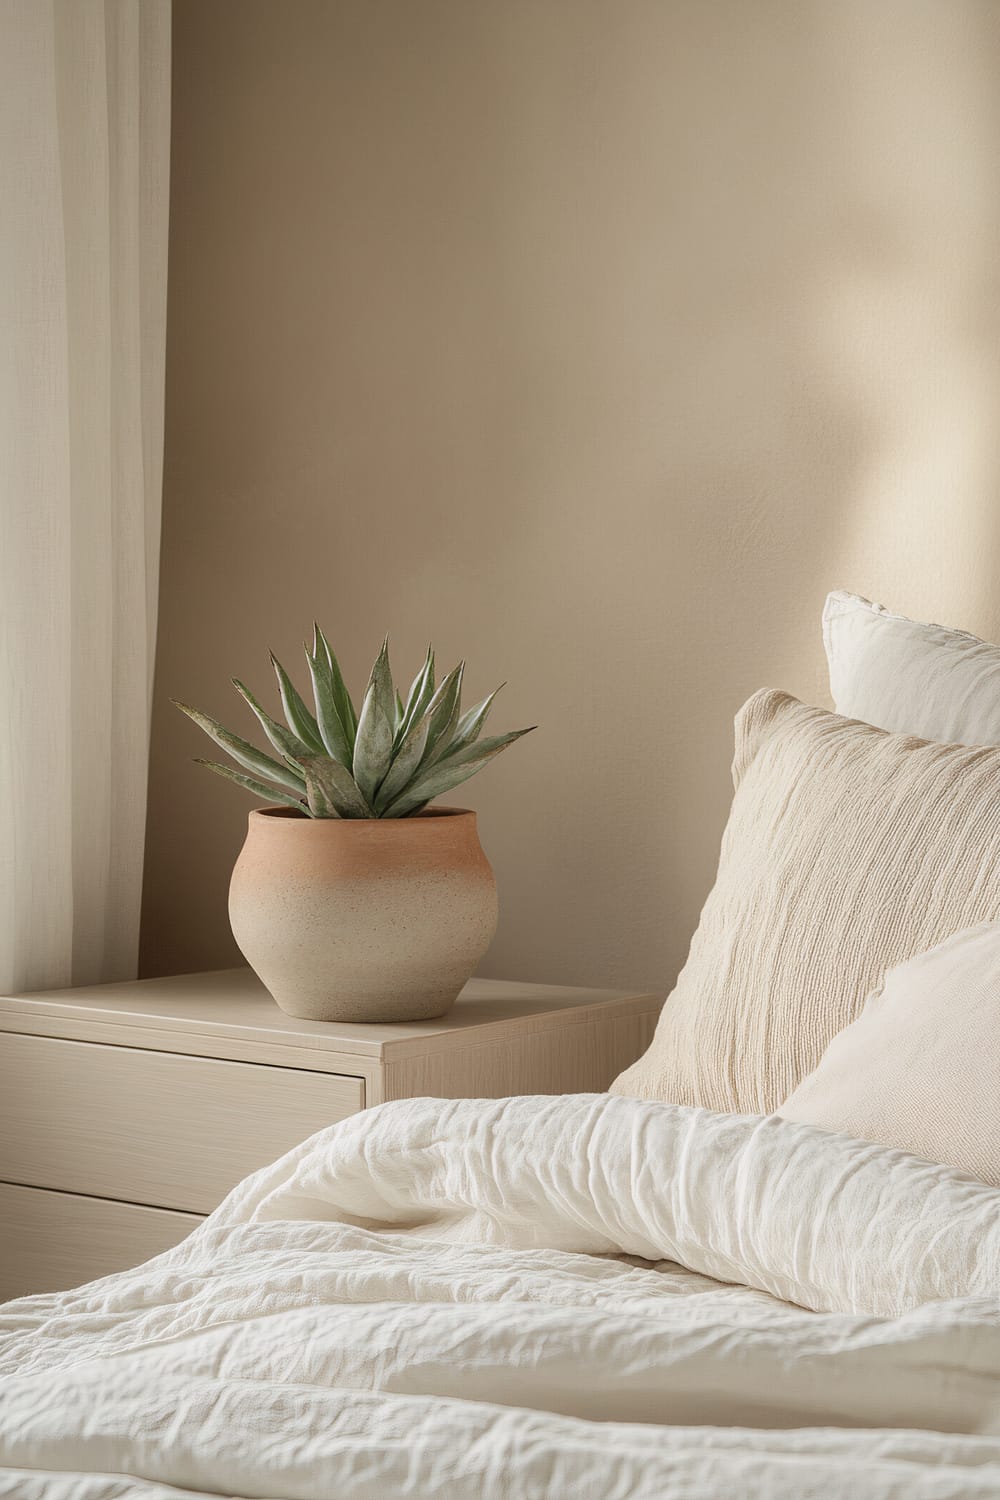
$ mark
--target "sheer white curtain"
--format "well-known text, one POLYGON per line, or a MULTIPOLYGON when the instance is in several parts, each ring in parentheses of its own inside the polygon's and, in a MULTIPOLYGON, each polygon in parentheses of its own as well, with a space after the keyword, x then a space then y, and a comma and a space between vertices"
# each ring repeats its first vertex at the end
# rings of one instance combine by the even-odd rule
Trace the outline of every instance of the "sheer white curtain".
POLYGON ((0 992, 103 981, 134 975, 137 953, 157 583, 162 456, 169 147, 170 0, 0 0, 0 682, 0 992))

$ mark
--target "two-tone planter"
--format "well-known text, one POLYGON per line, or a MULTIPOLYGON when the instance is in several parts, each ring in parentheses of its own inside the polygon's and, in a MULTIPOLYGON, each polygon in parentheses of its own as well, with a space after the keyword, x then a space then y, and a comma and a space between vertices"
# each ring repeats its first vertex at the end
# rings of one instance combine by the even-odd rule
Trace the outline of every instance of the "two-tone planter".
POLYGON ((487 950, 496 930, 498 907, 494 875, 479 842, 474 811, 434 806, 415 816, 399 819, 310 818, 277 806, 250 812, 248 835, 233 872, 229 898, 230 923, 239 948, 280 1007, 292 1016, 320 1021, 385 1022, 423 1020, 445 1014, 487 950))

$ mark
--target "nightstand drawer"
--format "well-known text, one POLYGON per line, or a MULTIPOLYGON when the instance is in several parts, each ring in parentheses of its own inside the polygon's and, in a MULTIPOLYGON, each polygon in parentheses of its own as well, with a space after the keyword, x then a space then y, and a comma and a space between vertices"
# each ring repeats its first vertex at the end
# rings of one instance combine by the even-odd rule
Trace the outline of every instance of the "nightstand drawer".
POLYGON ((184 1239, 202 1220, 198 1216, 0 1183, 0 1302, 31 1294, 60 1291, 140 1264, 184 1239))
POLYGON ((0 1181, 207 1214, 242 1177, 268 1163, 316 1131, 364 1108, 364 1081, 358 1077, 9 1033, 0 1037, 0 1181))

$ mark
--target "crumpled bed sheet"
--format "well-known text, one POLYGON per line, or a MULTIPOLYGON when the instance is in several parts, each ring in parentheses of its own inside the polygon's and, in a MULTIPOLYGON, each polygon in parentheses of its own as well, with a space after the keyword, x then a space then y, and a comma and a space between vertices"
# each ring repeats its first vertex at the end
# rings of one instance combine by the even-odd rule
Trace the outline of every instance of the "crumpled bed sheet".
POLYGON ((599 1095, 477 1100, 409 1100, 366 1111, 322 1132, 243 1182, 185 1242, 145 1265, 67 1293, 23 1299, 0 1308, 0 1495, 26 1500, 103 1500, 232 1495, 287 1500, 742 1500, 889 1500, 996 1500, 1000 1493, 1000 1192, 909 1156, 775 1118, 732 1116, 599 1095))

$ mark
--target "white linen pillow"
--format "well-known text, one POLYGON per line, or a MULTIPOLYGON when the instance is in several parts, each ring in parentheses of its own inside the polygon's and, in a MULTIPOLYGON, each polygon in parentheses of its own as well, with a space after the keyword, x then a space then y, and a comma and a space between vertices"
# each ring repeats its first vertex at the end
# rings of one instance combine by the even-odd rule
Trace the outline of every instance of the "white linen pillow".
POLYGON ((823 633, 835 711, 889 731, 949 743, 973 745, 1000 745, 1000 647, 961 630, 914 621, 850 592, 836 590, 828 595, 823 613, 823 633))
POLYGON ((771 1113, 816 1065, 833 1036, 854 1020, 887 969, 977 922, 1000 919, 1000 749, 938 744, 894 734, 800 703, 786 693, 763 689, 737 715, 733 805, 723 840, 715 886, 707 900, 685 965, 665 1005, 649 1050, 614 1082, 611 1092, 722 1111, 771 1113))
POLYGON ((893 1148, 966 1172, 984 1182, 1000 1187, 1000 923, 992 922, 961 931, 933 949, 889 971, 881 987, 869 998, 860 1017, 832 1040, 819 1063, 776 1112, 784 1118, 893 1148))

